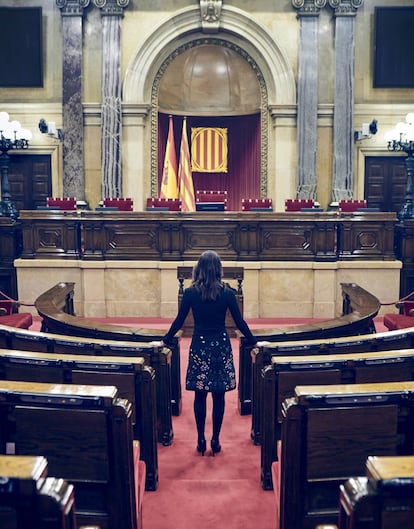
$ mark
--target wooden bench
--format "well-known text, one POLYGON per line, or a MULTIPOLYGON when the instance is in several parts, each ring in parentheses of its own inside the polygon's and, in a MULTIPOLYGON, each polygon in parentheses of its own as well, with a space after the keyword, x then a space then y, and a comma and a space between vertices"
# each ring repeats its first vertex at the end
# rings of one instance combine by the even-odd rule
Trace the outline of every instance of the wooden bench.
POLYGON ((144 358, 121 357, 98 357, 94 356, 45 353, 40 353, 24 351, 13 351, 0 349, 0 378, 3 380, 33 382, 78 384, 87 385, 105 385, 116 386, 118 390, 118 397, 128 400, 132 405, 133 438, 140 441, 140 456, 146 466, 146 477, 145 486, 146 490, 156 490, 158 481, 157 430, 155 382, 155 373, 153 369, 145 364, 144 358))
POLYGON ((273 461, 277 460, 277 444, 281 437, 282 407, 285 400, 294 396, 296 386, 308 385, 353 384, 409 381, 414 379, 414 349, 406 350, 364 353, 331 354, 304 356, 273 357, 270 365, 265 368, 262 373, 263 383, 263 395, 260 403, 261 415, 260 414, 262 436, 261 451, 261 480, 263 488, 267 490, 272 489, 272 482, 271 469, 273 461))
POLYGON ((154 347, 147 343, 113 341, 67 336, 13 328, 0 325, 0 348, 14 350, 21 350, 35 352, 43 352, 100 356, 141 357, 145 359, 146 364, 154 368, 156 376, 156 392, 158 441, 167 446, 171 443, 173 437, 171 403, 171 352, 168 348, 154 347))
POLYGON ((1 455, 0 460, 0 528, 5 529, 27 529, 32 527, 38 529, 76 529, 74 487, 63 480, 48 476, 48 467, 47 460, 41 456, 11 456, 1 455))
MULTIPOLYGON (((66 335, 103 340, 138 342, 160 341, 168 328, 163 331, 157 332, 153 329, 109 324, 75 316, 74 305, 74 282, 60 282, 39 296, 35 301, 35 306, 38 313, 42 318, 42 331, 66 335)), ((170 347, 172 353, 171 360, 171 411, 173 415, 180 415, 181 405, 180 350, 178 334, 173 340, 170 347)))
POLYGON ((347 337, 341 337, 330 339, 305 340, 288 342, 273 342, 268 346, 252 349, 252 423, 251 436, 254 444, 261 444, 262 440, 260 406, 263 391, 262 384, 262 370, 271 363, 272 357, 308 355, 312 356, 320 354, 334 354, 383 351, 414 348, 414 328, 395 331, 347 337))
POLYGON ((102 529, 139 529, 137 510, 140 500, 136 496, 142 465, 134 466, 134 446, 132 422, 132 406, 127 400, 117 398, 117 389, 112 386, 94 386, 0 381, 0 446, 3 452, 9 455, 43 455, 47 460, 50 474, 73 484, 76 492, 76 517, 78 525, 97 525, 102 529))
POLYGON ((339 486, 351 477, 364 475, 366 459, 371 456, 413 455, 414 413, 414 382, 394 382, 390 383, 320 386, 297 386, 294 397, 285 401, 282 412, 283 416, 280 461, 273 463, 272 468, 276 494, 280 500, 280 511, 278 515, 280 529, 313 529, 319 524, 337 524, 339 509, 339 486))
POLYGON ((392 457, 368 457, 365 476, 351 478, 340 486, 340 498, 339 529, 398 529, 414 527, 414 456, 396 456, 392 457))
MULTIPOLYGON (((380 301, 370 293, 355 283, 341 283, 342 295, 342 313, 339 317, 308 324, 268 329, 256 329, 253 333, 258 341, 283 342, 305 340, 319 340, 347 336, 353 336, 375 332, 374 318, 380 309, 380 301)), ((256 376, 252 371, 251 357, 252 347, 245 338, 238 333, 240 341, 239 348, 239 408, 242 415, 252 413, 252 380, 256 376)))
MULTIPOLYGON (((236 281, 234 288, 238 305, 241 313, 243 316, 243 295, 242 284, 244 277, 244 267, 222 267, 222 279, 236 281)), ((193 276, 193 267, 189 266, 179 266, 177 269, 177 278, 179 282, 178 297, 178 306, 180 306, 185 286, 184 282, 187 280, 191 280, 193 276)), ((191 336, 194 328, 194 322, 191 309, 182 328, 182 332, 183 336, 191 336)), ((236 332, 237 328, 228 310, 225 321, 226 327, 230 335, 237 336, 236 332)))

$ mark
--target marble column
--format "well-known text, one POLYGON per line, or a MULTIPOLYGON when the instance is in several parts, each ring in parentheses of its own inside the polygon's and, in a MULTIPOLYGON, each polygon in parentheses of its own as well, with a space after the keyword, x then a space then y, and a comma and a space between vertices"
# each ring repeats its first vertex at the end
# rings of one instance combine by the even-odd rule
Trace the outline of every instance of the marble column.
POLYGON ((299 65, 298 79, 297 124, 297 199, 317 199, 317 120, 318 98, 318 26, 320 9, 325 6, 327 0, 292 0, 293 7, 297 9, 300 22, 299 65))
POLYGON ((101 108, 102 164, 102 197, 122 197, 122 170, 121 147, 122 119, 121 90, 121 19, 123 15, 123 9, 128 6, 129 0, 94 0, 95 5, 101 9, 102 21, 102 101, 101 108))
POLYGON ((335 21, 335 91, 333 133, 333 170, 332 201, 336 202, 342 199, 352 199, 354 195, 353 162, 353 135, 354 85, 355 37, 355 18, 357 10, 362 4, 364 0, 329 0, 330 6, 334 9, 335 21))
POLYGON ((82 30, 84 9, 89 5, 90 0, 56 0, 57 7, 61 9, 63 41, 62 102, 63 150, 63 196, 75 196, 79 200, 85 200, 85 189, 83 143, 83 117, 82 94, 82 62, 83 40, 82 30))

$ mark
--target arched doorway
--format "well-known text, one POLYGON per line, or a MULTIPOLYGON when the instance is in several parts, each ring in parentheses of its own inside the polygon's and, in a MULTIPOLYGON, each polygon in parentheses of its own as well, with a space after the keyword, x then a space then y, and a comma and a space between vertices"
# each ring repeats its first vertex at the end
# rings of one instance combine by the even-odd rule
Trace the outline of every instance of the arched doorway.
MULTIPOLYGON (((260 89, 260 196, 273 196, 282 204, 291 181, 295 182, 296 166, 286 162, 296 158, 295 146, 286 146, 285 135, 294 135, 296 128, 296 85, 291 65, 274 36, 270 35, 264 27, 256 23, 249 14, 240 9, 230 6, 222 6, 219 31, 213 37, 202 32, 199 6, 191 6, 180 10, 154 28, 151 35, 131 59, 127 67, 123 88, 123 110, 128 119, 123 122, 123 139, 122 146, 126 193, 134 198, 135 203, 146 203, 146 197, 158 194, 158 94, 159 84, 168 65, 186 50, 204 43, 215 43, 232 49, 244 59, 255 73, 260 89), (277 170, 278 164, 282 170, 277 170)), ((160 141, 165 149, 165 141, 160 141)))
MULTIPOLYGON (((157 76, 160 82, 154 83, 154 93, 153 101, 158 100, 158 106, 152 110, 157 113, 157 120, 153 120, 158 129, 152 138, 158 142, 157 188, 155 194, 160 187, 168 128, 168 116, 172 114, 175 134, 181 134, 183 116, 187 116, 187 128, 190 142, 193 128, 218 128, 225 129, 227 133, 227 153, 225 169, 218 171, 193 171, 194 190, 228 190, 228 210, 239 210, 242 197, 258 198, 262 195, 261 180, 261 168, 266 166, 266 156, 262 161, 261 140, 263 127, 267 127, 266 113, 262 116, 261 108, 263 99, 267 101, 266 92, 262 76, 252 65, 251 59, 243 57, 241 50, 217 39, 203 39, 192 43, 183 49, 179 55, 173 53, 173 59, 165 61, 161 68, 162 75, 157 76)), ((177 136, 175 143, 178 158, 181 138, 177 136)))

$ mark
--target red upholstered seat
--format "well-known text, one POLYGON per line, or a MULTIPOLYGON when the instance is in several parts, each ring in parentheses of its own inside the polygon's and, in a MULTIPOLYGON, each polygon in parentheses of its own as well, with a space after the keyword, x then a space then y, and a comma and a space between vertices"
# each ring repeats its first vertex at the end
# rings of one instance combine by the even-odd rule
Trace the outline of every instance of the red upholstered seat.
POLYGON ((46 201, 46 205, 49 207, 57 207, 62 210, 75 210, 76 208, 76 198, 74 197, 47 197, 46 201))
POLYGON ((119 211, 133 211, 133 200, 130 198, 117 197, 113 198, 109 197, 105 197, 107 198, 104 198, 103 203, 104 207, 118 208, 119 211))
POLYGON ((384 314, 383 321, 384 325, 391 331, 392 330, 404 329, 405 328, 414 327, 414 316, 407 316, 403 314, 384 314))
POLYGON ((362 208, 366 208, 367 206, 366 200, 340 200, 338 204, 339 208, 339 212, 354 212, 358 211, 358 209, 362 208))
POLYGON ((385 313, 383 321, 385 326, 390 330, 396 330, 405 328, 414 327, 414 301, 403 301, 399 302, 397 306, 402 306, 403 310, 403 314, 396 314, 392 313, 386 314, 385 313))
POLYGON ((135 440, 133 444, 134 466, 135 495, 136 503, 136 510, 137 524, 139 528, 143 528, 142 518, 143 520, 143 513, 142 509, 143 505, 143 498, 145 490, 146 470, 146 465, 144 461, 140 459, 140 446, 139 442, 135 440))
POLYGON ((268 198, 242 198, 241 205, 241 210, 244 211, 249 211, 253 208, 254 209, 266 209, 271 210, 272 208, 272 199, 268 198))
POLYGON ((313 208, 315 204, 313 199, 286 199, 285 202, 285 211, 301 211, 302 208, 313 208))
POLYGON ((147 211, 150 211, 152 209, 166 209, 170 211, 181 211, 181 199, 163 198, 147 198, 147 211))
POLYGON ((219 203, 224 203, 224 209, 227 210, 228 200, 228 192, 221 190, 196 190, 196 202, 201 202, 206 203, 210 202, 219 203))
POLYGON ((4 325, 12 327, 19 328, 28 329, 32 325, 33 321, 32 315, 29 313, 16 313, 0 316, 0 325, 4 325))

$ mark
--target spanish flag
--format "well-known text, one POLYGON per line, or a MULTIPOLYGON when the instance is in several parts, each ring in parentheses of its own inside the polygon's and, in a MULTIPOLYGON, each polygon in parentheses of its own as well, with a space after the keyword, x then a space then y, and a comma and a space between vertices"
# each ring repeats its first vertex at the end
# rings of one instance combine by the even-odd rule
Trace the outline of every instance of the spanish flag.
POLYGON ((184 118, 180 150, 180 156, 178 173, 179 189, 179 197, 181 201, 181 207, 182 211, 195 211, 195 198, 191 167, 189 146, 188 142, 186 118, 184 118))
POLYGON ((177 199, 179 195, 177 181, 177 166, 173 127, 173 120, 171 115, 169 118, 169 130, 165 154, 162 179, 160 193, 160 198, 166 198, 177 199))

